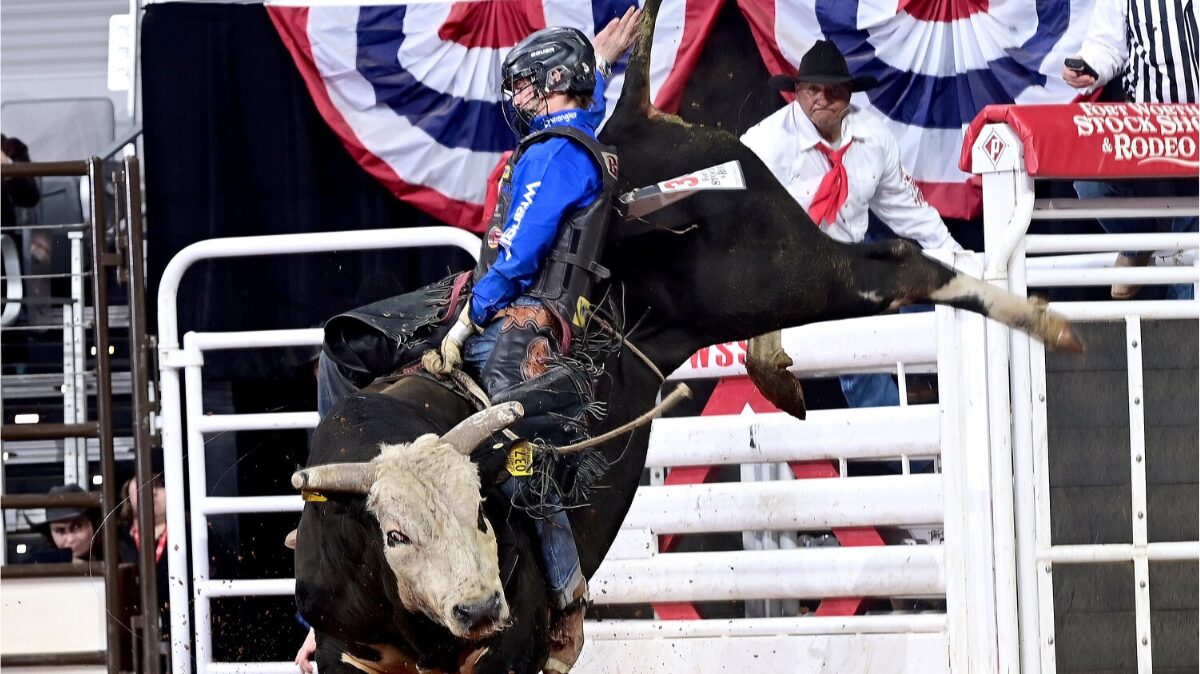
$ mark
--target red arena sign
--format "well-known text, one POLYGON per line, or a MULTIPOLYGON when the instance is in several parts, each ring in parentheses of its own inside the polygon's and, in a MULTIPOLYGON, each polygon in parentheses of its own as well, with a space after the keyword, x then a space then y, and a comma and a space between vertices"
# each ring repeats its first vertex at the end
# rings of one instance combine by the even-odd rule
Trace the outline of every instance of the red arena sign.
POLYGON ((960 170, 971 172, 971 149, 978 137, 985 136, 983 149, 995 165, 1007 147, 986 125, 998 122, 1007 123, 1022 141, 1027 172, 1031 175, 1045 178, 1132 177, 1188 177, 1200 174, 1200 106, 1193 104, 1106 104, 1080 103, 1070 105, 988 106, 973 120, 968 129, 959 162, 960 170))

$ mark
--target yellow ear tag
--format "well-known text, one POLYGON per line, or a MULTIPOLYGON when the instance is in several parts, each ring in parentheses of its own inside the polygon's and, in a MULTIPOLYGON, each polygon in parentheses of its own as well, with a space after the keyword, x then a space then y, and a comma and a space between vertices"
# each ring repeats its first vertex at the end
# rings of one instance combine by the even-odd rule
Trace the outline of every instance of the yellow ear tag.
POLYGON ((513 444, 507 457, 506 468, 510 475, 515 476, 528 476, 532 475, 533 452, 533 445, 527 441, 520 441, 513 444))
POLYGON ((308 502, 325 502, 329 499, 321 493, 314 491, 303 491, 302 494, 303 501, 308 502))
POLYGON ((572 323, 577 327, 581 328, 585 327, 586 322, 592 311, 592 306, 590 302, 586 297, 580 296, 576 302, 575 313, 572 318, 572 323))

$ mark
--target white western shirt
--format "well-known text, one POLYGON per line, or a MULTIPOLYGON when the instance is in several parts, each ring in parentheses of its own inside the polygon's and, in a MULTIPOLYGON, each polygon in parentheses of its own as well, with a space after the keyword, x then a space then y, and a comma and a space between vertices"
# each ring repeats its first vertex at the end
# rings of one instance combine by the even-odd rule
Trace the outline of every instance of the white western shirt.
MULTIPOLYGON (((853 144, 842 157, 849 183, 848 196, 838 214, 836 222, 820 227, 833 239, 844 242, 862 242, 868 227, 868 210, 874 211, 897 235, 912 239, 927 249, 963 249, 952 238, 936 210, 926 203, 913 181, 901 165, 898 144, 893 135, 879 122, 852 106, 843 120, 841 143, 853 137, 853 144)), ((795 200, 807 211, 823 179, 831 167, 831 163, 815 146, 825 142, 797 102, 792 102, 747 131, 740 140, 758 155, 795 200)))

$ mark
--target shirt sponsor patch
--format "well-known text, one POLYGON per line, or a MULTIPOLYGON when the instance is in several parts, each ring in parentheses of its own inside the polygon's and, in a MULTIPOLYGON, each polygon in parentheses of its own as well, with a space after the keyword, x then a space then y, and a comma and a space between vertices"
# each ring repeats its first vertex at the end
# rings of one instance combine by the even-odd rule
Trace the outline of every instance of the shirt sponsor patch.
POLYGON ((512 224, 505 230, 500 238, 499 243, 506 247, 511 247, 513 240, 519 231, 520 225, 528 209, 531 205, 536 195, 537 190, 541 185, 541 181, 536 181, 526 185, 520 201, 513 212, 512 219, 512 224))

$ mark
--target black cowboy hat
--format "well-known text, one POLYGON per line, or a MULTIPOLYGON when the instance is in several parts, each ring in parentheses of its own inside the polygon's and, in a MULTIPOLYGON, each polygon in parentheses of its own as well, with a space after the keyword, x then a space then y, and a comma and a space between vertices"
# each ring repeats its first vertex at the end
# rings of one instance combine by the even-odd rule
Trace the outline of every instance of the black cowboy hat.
POLYGON ((798 83, 831 84, 847 84, 851 92, 864 91, 875 87, 878 83, 876 78, 871 76, 852 77, 846 60, 836 45, 826 40, 819 40, 806 52, 801 61, 796 75, 777 75, 772 77, 769 82, 772 87, 787 91, 793 90, 798 83))
MULTIPOLYGON (((94 527, 97 523, 98 513, 95 509, 78 506, 59 506, 46 508, 44 522, 37 528, 48 534, 49 528, 52 523, 65 521, 84 516, 91 520, 94 527)), ((49 490, 48 494, 72 493, 86 493, 84 489, 76 484, 66 484, 53 487, 49 490)))

